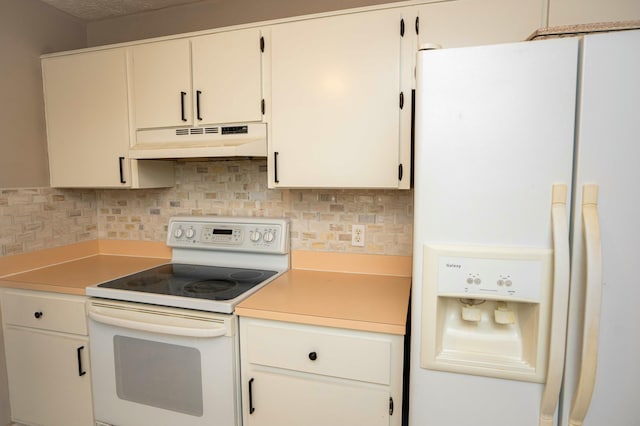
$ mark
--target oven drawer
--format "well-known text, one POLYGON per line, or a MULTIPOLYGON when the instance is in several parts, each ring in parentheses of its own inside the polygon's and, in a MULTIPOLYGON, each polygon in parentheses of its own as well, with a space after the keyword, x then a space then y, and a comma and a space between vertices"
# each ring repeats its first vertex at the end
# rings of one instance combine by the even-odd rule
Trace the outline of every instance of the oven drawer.
POLYGON ((261 320, 241 318, 241 322, 246 322, 244 329, 247 334, 245 338, 247 362, 260 365, 348 379, 388 385, 391 381, 390 374, 392 351, 391 341, 382 338, 373 333, 261 320))
POLYGON ((87 335, 87 324, 85 310, 86 297, 37 292, 14 290, 5 290, 2 295, 2 311, 3 321, 7 324, 82 335, 87 335))

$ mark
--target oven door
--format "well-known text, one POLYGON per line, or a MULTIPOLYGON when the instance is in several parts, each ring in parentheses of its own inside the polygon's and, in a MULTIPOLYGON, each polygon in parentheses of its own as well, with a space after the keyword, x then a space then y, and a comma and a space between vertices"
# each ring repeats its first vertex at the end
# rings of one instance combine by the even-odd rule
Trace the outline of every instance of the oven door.
POLYGON ((236 316, 139 304, 92 299, 88 303, 91 363, 94 406, 96 424, 124 426, 146 425, 163 426, 236 426, 240 415, 239 406, 238 370, 236 355, 236 316))

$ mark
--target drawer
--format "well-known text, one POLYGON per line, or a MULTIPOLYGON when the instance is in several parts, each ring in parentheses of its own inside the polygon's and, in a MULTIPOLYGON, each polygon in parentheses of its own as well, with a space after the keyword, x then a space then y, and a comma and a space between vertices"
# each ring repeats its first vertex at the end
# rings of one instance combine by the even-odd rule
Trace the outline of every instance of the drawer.
POLYGON ((85 310, 85 298, 81 296, 70 296, 47 293, 7 290, 2 295, 2 317, 5 325, 14 325, 82 335, 87 335, 87 324, 85 310))
POLYGON ((241 323, 247 321, 244 327, 247 362, 267 366, 335 377, 388 385, 390 380, 392 341, 381 334, 370 333, 320 327, 241 319, 241 323))

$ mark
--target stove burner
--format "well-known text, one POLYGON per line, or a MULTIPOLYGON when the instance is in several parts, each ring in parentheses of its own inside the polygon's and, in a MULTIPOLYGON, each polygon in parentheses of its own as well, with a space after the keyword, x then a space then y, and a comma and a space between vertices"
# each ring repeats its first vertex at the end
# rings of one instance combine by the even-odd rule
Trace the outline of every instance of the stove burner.
POLYGON ((129 288, 143 287, 150 286, 160 283, 162 280, 162 278, 157 276, 142 276, 142 277, 131 279, 125 282, 125 286, 129 288))
POLYGON ((261 271, 257 271, 247 270, 245 271, 240 271, 230 274, 230 277, 236 279, 241 280, 252 279, 260 277, 264 273, 261 271))
POLYGON ((253 287, 277 273, 274 271, 199 265, 171 263, 163 265, 125 277, 105 283, 99 284, 98 287, 120 289, 164 295, 169 295, 222 301, 236 298, 253 287))
POLYGON ((213 294, 226 291, 231 290, 239 284, 235 281, 225 280, 204 280, 190 283, 184 285, 183 290, 185 293, 189 294, 189 293, 201 295, 208 294, 213 294))

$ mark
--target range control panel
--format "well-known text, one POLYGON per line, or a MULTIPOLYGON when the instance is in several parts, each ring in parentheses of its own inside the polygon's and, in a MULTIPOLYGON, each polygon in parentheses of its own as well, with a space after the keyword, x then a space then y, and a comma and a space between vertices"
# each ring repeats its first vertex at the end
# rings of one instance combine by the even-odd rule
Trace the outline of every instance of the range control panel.
POLYGON ((288 221, 283 219, 245 218, 199 217, 175 217, 170 220, 168 228, 167 243, 170 247, 193 248, 215 250, 261 252, 272 253, 288 253, 288 221))
POLYGON ((551 261, 551 250, 516 248, 511 249, 501 248, 441 247, 427 246, 425 255, 430 257, 431 264, 437 267, 437 291, 438 295, 501 300, 516 300, 536 302, 541 300, 544 287, 550 285, 551 261))

